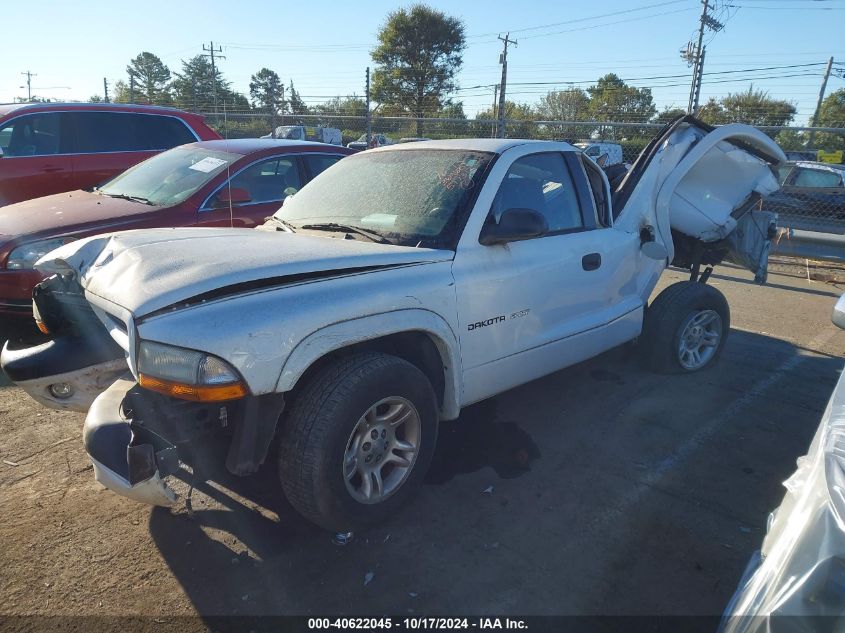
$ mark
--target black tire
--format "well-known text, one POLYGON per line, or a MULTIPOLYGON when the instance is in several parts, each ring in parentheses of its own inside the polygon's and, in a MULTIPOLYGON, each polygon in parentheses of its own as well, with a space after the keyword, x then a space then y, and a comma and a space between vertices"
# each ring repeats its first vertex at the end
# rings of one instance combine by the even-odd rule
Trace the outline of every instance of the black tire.
POLYGON ((724 348, 730 328, 730 312, 727 300, 720 291, 704 283, 685 281, 673 284, 662 291, 649 306, 645 317, 643 330, 639 343, 644 364, 651 370, 662 374, 677 373, 689 373, 710 367, 718 360, 724 348), (684 366, 681 361, 679 351, 682 333, 691 317, 705 310, 711 310, 717 313, 721 320, 721 336, 715 351, 706 363, 693 369, 684 366))
POLYGON ((321 527, 334 531, 346 531, 383 521, 409 499, 420 485, 431 461, 436 443, 438 420, 436 396, 427 377, 415 366, 399 358, 385 354, 366 352, 342 358, 317 371, 296 395, 280 429, 279 473, 282 487, 290 503, 306 518, 321 527), (351 435, 362 415, 377 402, 388 397, 401 397, 411 402, 419 415, 420 425, 419 444, 415 460, 402 484, 381 502, 368 504, 356 500, 347 488, 342 468, 343 458, 351 435))

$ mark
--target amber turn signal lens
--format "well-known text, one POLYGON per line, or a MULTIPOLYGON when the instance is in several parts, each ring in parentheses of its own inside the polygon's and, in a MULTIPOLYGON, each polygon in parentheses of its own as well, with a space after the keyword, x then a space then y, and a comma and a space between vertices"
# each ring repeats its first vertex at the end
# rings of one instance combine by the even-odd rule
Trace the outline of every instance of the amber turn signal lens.
POLYGON ((223 385, 189 385, 156 378, 141 374, 139 384, 145 388, 168 396, 185 400, 200 402, 213 402, 237 399, 248 395, 245 387, 240 383, 231 383, 223 385))
POLYGON ((36 323, 38 328, 42 333, 46 335, 50 335, 50 332, 48 328, 42 321, 38 320, 36 323))

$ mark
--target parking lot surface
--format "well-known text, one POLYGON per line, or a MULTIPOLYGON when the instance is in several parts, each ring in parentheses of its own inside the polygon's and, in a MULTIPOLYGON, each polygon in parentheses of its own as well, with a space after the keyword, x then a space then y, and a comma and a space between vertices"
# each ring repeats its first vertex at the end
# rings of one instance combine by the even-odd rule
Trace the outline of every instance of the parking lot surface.
MULTIPOLYGON (((441 425, 437 456, 421 494, 395 518, 337 547, 329 535, 303 521, 284 501, 274 468, 269 462, 257 476, 241 479, 223 476, 193 492, 191 514, 182 503, 173 510, 142 506, 108 492, 95 482, 80 439, 83 416, 43 409, 13 386, 0 387, 0 569, 1 614, 202 616, 252 614, 720 614, 725 607, 751 554, 760 546, 769 512, 781 502, 783 482, 806 449, 844 362, 845 334, 829 322, 844 271, 831 270, 810 282, 803 266, 783 263, 771 266, 769 286, 754 286, 750 274, 728 266, 718 267, 710 282, 727 295, 732 311, 732 329, 722 361, 710 370, 689 376, 659 376, 640 369, 635 347, 628 345, 465 410, 459 421, 441 425)), ((686 276, 669 270, 660 287, 686 276)))

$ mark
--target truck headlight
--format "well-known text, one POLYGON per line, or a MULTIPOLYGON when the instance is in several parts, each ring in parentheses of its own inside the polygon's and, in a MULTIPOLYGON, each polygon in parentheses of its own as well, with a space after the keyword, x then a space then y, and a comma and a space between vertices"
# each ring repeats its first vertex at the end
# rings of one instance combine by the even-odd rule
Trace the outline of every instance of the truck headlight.
POLYGON ((10 254, 7 261, 7 269, 32 269, 36 261, 51 251, 74 240, 76 238, 68 237, 61 237, 27 243, 15 248, 10 254))
POLYGON ((245 385, 235 369, 221 359, 205 353, 149 341, 141 341, 139 348, 138 362, 139 384, 143 387, 169 396, 186 400, 205 402, 230 400, 243 397, 248 393, 245 385))

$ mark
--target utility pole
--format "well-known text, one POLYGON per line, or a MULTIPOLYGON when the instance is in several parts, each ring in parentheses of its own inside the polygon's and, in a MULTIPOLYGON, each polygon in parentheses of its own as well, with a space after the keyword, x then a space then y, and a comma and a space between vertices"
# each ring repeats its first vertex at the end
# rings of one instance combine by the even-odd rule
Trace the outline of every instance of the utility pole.
POLYGON ((701 52, 698 59, 695 89, 692 113, 694 116, 698 116, 699 110, 699 101, 702 83, 702 74, 706 52, 706 47, 704 47, 701 52))
MULTIPOLYGON (((494 119, 498 120, 498 99, 499 83, 494 86, 494 97, 491 111, 494 119)), ((497 123, 493 123, 491 126, 491 138, 496 138, 497 123)))
POLYGON ((693 68, 693 73, 687 110, 688 114, 697 115, 699 108, 699 102, 703 73, 705 51, 706 47, 702 44, 706 27, 715 32, 717 32, 725 26, 710 15, 710 11, 717 0, 702 0, 702 12, 699 25, 697 43, 688 43, 685 50, 681 50, 681 55, 693 68))
POLYGON ((109 98, 108 87, 108 83, 106 78, 104 76, 103 80, 104 92, 104 100, 107 104, 110 100, 109 98))
MULTIPOLYGON (((279 101, 282 105, 281 120, 279 121, 279 125, 285 125, 285 84, 279 83, 279 89, 281 93, 279 96, 279 101)), ((293 79, 291 79, 291 84, 293 84, 293 79)))
POLYGON ((212 72, 212 85, 214 110, 215 116, 217 113, 217 85, 216 66, 215 59, 226 59, 226 57, 219 54, 223 52, 221 46, 216 49, 214 47, 213 41, 210 41, 210 45, 208 49, 203 44, 203 56, 210 57, 212 72), (215 57, 216 52, 218 55, 215 57))
POLYGON ((365 98, 366 120, 366 145, 369 149, 372 133, 372 120, 370 106, 371 108, 370 99, 370 67, 367 66, 365 76, 365 98))
MULTIPOLYGON (((821 86, 816 108, 812 117, 810 127, 816 127, 821 107, 823 102, 827 84, 832 69, 834 58, 830 56, 826 69, 821 86)), ((809 135, 808 144, 808 149, 814 149, 815 131, 811 131, 809 135)))
POLYGON ((506 91, 507 67, 507 59, 508 45, 511 44, 517 45, 517 40, 509 40, 509 32, 503 39, 500 35, 498 39, 503 41, 503 51, 500 56, 500 63, 502 66, 502 75, 499 92, 498 128, 497 133, 497 138, 505 138, 506 131, 505 128, 505 113, 506 91))
POLYGON ((27 76, 26 86, 28 93, 27 101, 32 101, 31 88, 31 77, 38 75, 32 73, 28 70, 20 74, 27 76))

